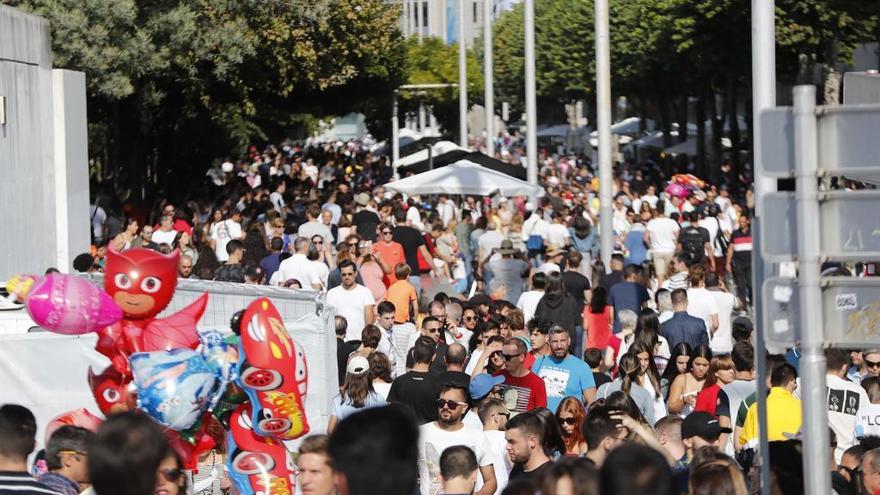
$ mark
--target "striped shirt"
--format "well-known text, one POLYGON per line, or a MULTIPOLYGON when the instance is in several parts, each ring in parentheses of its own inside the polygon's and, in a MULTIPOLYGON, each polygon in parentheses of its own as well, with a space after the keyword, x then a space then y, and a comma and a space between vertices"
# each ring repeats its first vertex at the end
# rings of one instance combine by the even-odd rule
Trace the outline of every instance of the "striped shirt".
POLYGON ((0 471, 0 495, 62 495, 58 492, 53 490, 35 480, 28 472, 20 472, 0 471))

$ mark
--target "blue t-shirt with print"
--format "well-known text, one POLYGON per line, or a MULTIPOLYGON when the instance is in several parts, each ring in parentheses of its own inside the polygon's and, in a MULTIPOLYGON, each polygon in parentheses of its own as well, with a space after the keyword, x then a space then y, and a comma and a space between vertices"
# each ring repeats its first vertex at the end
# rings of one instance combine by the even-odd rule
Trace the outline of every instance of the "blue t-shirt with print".
POLYGON ((592 371, 586 363, 569 354, 561 361, 552 356, 544 356, 537 358, 531 370, 544 380, 547 394, 547 408, 555 413, 562 399, 568 396, 572 396, 583 401, 583 390, 596 387, 592 371))

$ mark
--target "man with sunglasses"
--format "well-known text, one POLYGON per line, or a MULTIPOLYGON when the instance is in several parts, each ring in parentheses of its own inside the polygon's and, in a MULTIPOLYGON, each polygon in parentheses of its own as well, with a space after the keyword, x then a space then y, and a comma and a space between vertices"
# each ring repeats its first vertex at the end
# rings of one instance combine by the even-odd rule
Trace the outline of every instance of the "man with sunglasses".
POLYGON ((38 478, 39 481, 54 490, 65 495, 77 495, 82 491, 80 483, 89 483, 88 470, 87 444, 94 438, 94 433, 86 429, 70 425, 66 425, 59 428, 52 434, 47 443, 45 449, 46 464, 49 471, 38 478))
MULTIPOLYGON (((373 244, 373 251, 374 255, 378 255, 384 262, 386 266, 390 267, 390 271, 384 274, 383 281, 387 287, 397 281, 395 273, 395 267, 402 263, 406 263, 406 260, 403 246, 399 243, 393 240, 393 230, 390 224, 384 222, 378 225, 378 241, 373 244)), ((366 237, 358 231, 359 235, 366 237)))
POLYGON ((503 402, 490 393, 488 398, 482 402, 479 412, 479 418, 484 433, 488 438, 494 461, 493 466, 497 483, 496 493, 501 493, 506 486, 513 464, 506 451, 505 427, 510 417, 510 413, 505 407, 503 402))
POLYGON ((424 424, 420 428, 419 443, 418 447, 420 488, 422 495, 436 494, 440 486, 440 457, 446 448, 457 445, 462 445, 471 449, 476 455, 484 484, 476 493, 480 495, 489 495, 494 493, 497 487, 493 465, 493 458, 488 439, 484 432, 464 427, 462 419, 469 406, 469 397, 467 388, 454 384, 448 384, 441 388, 436 404, 438 413, 436 421, 424 424))
POLYGON ((339 270, 342 280, 342 285, 329 290, 327 294, 327 304, 335 307, 338 314, 345 317, 348 323, 348 332, 345 339, 347 341, 358 339, 365 326, 373 324, 374 320, 374 311, 375 301, 370 290, 362 285, 356 283, 357 267, 351 260, 346 259, 339 263, 339 270))
POLYGON ((410 351, 408 351, 406 360, 407 368, 411 368, 414 363, 412 354, 412 350, 417 340, 422 337, 427 337, 434 341, 436 345, 436 349, 434 361, 430 364, 430 371, 433 373, 442 373, 447 370, 446 361, 446 355, 449 346, 446 343, 442 323, 437 317, 432 316, 428 316, 423 319, 421 333, 416 333, 410 337, 409 346, 410 351))
POLYGON ((505 360, 505 369, 495 373, 494 376, 503 376, 505 380, 501 385, 503 398, 505 405, 511 413, 520 413, 530 411, 539 407, 547 407, 547 394, 544 380, 529 369, 524 363, 527 351, 525 343, 520 338, 512 337, 503 342, 502 353, 505 360))

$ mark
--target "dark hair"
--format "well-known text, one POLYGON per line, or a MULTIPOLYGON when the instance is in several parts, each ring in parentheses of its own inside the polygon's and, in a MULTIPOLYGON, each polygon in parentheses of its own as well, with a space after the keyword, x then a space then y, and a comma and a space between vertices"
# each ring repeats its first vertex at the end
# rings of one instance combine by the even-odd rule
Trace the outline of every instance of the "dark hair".
POLYGON ((394 304, 389 301, 381 301, 377 306, 377 314, 380 315, 391 313, 395 313, 396 311, 394 304))
POLYGON ((549 334, 549 330, 553 325, 553 323, 541 317, 535 316, 528 322, 527 327, 529 334, 536 331, 545 335, 549 334))
POLYGON ((381 332, 377 326, 371 324, 365 326, 362 331, 361 336, 361 345, 368 348, 376 349, 381 339, 381 332))
POLYGON ((638 385, 638 377, 640 373, 640 365, 635 354, 627 353, 622 355, 618 364, 618 370, 621 380, 621 390, 628 394, 630 393, 631 387, 634 381, 638 385))
POLYGON ((240 249, 243 249, 244 245, 241 240, 233 239, 228 242, 225 248, 226 252, 230 255, 240 249))
POLYGON ((440 319, 434 316, 427 316, 423 318, 421 326, 424 328, 426 324, 431 323, 440 323, 440 319))
POLYGON ((781 363, 772 370, 770 377, 771 386, 776 387, 785 385, 791 381, 796 379, 798 375, 797 371, 791 364, 787 363, 781 363))
POLYGON ((632 276, 639 276, 643 270, 640 266, 633 264, 627 264, 624 269, 624 278, 626 279, 632 276))
POLYGON ((695 347, 692 351, 690 355, 690 360, 688 366, 688 371, 692 368, 694 360, 697 358, 704 358, 708 361, 711 361, 713 354, 711 349, 708 345, 704 344, 700 344, 695 347))
POLYGON ((598 472, 594 464, 588 460, 583 458, 578 458, 564 457, 553 463, 545 473, 541 483, 539 493, 546 495, 553 495, 557 493, 556 486, 559 480, 566 478, 570 479, 574 495, 598 495, 598 472))
POLYGON ((750 341, 753 328, 751 321, 746 317, 736 317, 732 323, 732 337, 735 342, 746 341, 750 341))
POLYGON ((89 447, 89 457, 88 468, 90 480, 98 495, 151 495, 155 489, 156 473, 161 462, 166 458, 174 454, 167 440, 155 422, 145 415, 133 412, 126 412, 113 415, 99 428, 89 447))
POLYGON ((545 298, 548 296, 560 296, 564 297, 566 293, 563 277, 558 273, 554 272, 549 274, 547 284, 545 290, 545 298))
POLYGON ((338 263, 337 268, 339 269, 340 273, 343 268, 347 268, 352 267, 357 273, 357 268, 355 264, 352 260, 348 259, 344 259, 338 263))
POLYGON ((538 272, 533 275, 531 280, 532 282, 532 287, 537 290, 539 289, 541 290, 545 289, 547 282, 547 275, 542 272, 538 272))
POLYGON ((744 342, 736 342, 733 347, 731 354, 736 370, 739 372, 753 371, 754 367, 754 350, 751 344, 744 342))
POLYGON ((429 364, 432 362, 436 349, 436 344, 434 340, 425 336, 421 336, 415 342, 412 353, 414 363, 429 364))
POLYGON ((519 414, 513 417, 507 422, 506 427, 507 431, 518 429, 529 436, 535 436, 541 445, 544 446, 545 426, 541 418, 533 411, 519 414))
MULTIPOLYGON (((638 354, 643 353, 647 353, 649 357, 648 360, 648 367, 645 373, 648 379, 651 383, 655 393, 655 398, 660 398, 661 394, 660 379, 660 375, 655 363, 653 347, 654 346, 642 341, 637 341, 629 348, 628 352, 633 354, 636 358, 638 363, 638 354)), ((639 370, 641 365, 639 364, 639 370)))
POLYGON ((687 304, 688 300, 687 293, 687 289, 676 289, 672 291, 671 296, 672 303, 674 306, 677 305, 687 304))
POLYGON ((347 332, 347 320, 344 316, 336 315, 335 318, 335 332, 336 336, 344 338, 347 332))
POLYGON ((600 474, 600 485, 602 489, 602 493, 638 495, 646 494, 659 495, 672 495, 676 493, 673 474, 668 464, 661 454, 653 449, 639 444, 629 443, 620 446, 610 453, 603 464, 600 474))
POLYGON ((587 444, 588 450, 595 450, 605 438, 616 435, 619 431, 619 421, 611 419, 612 412, 611 408, 605 405, 592 405, 581 427, 582 434, 587 444))
MULTIPOLYGON (((678 374, 676 361, 679 356, 688 356, 689 358, 693 350, 689 344, 685 342, 680 342, 671 349, 670 356, 668 363, 662 377, 664 379, 671 383, 678 374)), ((689 363, 688 368, 689 370, 690 365, 689 363)))
POLYGON ((849 364, 849 355, 847 351, 837 348, 829 348, 824 351, 827 369, 835 371, 839 370, 844 366, 849 364))
POLYGON ((468 477, 478 469, 478 465, 475 453, 469 447, 462 445, 455 445, 446 448, 442 453, 439 460, 441 476, 446 480, 458 477, 468 477))
POLYGON ((282 238, 280 237, 273 237, 270 242, 270 249, 273 251, 280 251, 282 250, 284 246, 284 242, 282 238))
POLYGON ((81 454, 87 454, 88 450, 88 445, 92 440, 94 433, 84 428, 71 425, 64 425, 56 430, 51 436, 47 442, 45 448, 45 456, 48 469, 53 470, 60 469, 62 466, 60 454, 63 451, 75 452, 81 454))
POLYGON ((371 495, 379 493, 386 495, 412 495, 416 490, 419 431, 414 418, 401 406, 391 406, 371 408, 356 413, 341 421, 329 439, 327 450, 333 470, 345 477, 349 495, 371 495), (377 476, 377 473, 394 473, 394 476, 377 476))
POLYGON ((36 423, 34 415, 28 408, 15 404, 5 404, 0 407, 0 455, 21 460, 26 459, 31 453, 35 447, 36 423))
POLYGON ((564 436, 560 425, 554 412, 544 407, 533 409, 531 412, 536 415, 543 425, 542 444, 544 452, 548 457, 553 458, 558 454, 563 456, 567 449, 564 436))
POLYGON ((607 305, 607 297, 608 293, 606 288, 602 286, 598 286, 593 290, 592 297, 590 303, 590 313, 596 314, 600 314, 604 312, 607 305))
POLYGON ((391 383, 392 381, 390 359, 382 352, 375 351, 370 353, 367 357, 369 365, 369 371, 370 379, 373 380, 377 378, 387 383, 391 383))
POLYGON ((595 368, 600 365, 604 357, 604 352, 597 348, 589 348, 585 349, 583 358, 590 368, 595 368))

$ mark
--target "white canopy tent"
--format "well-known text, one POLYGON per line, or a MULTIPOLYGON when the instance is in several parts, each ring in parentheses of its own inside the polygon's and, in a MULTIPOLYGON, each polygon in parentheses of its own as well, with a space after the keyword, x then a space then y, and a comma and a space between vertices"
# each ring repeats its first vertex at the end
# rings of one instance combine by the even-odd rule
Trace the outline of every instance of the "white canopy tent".
MULTIPOLYGON (((467 150, 450 141, 439 141, 432 146, 431 152, 435 158, 436 157, 451 151, 458 150, 467 151, 467 150)), ((427 148, 402 158, 398 162, 397 167, 403 167, 424 161, 429 159, 429 153, 427 148)))
POLYGON ((450 165, 386 184, 386 188, 393 191, 409 194, 433 194, 444 193, 448 194, 490 196, 496 193, 506 196, 515 196, 519 195, 538 197, 543 196, 544 192, 543 187, 530 185, 526 182, 497 171, 486 168, 467 160, 461 160, 450 165))

